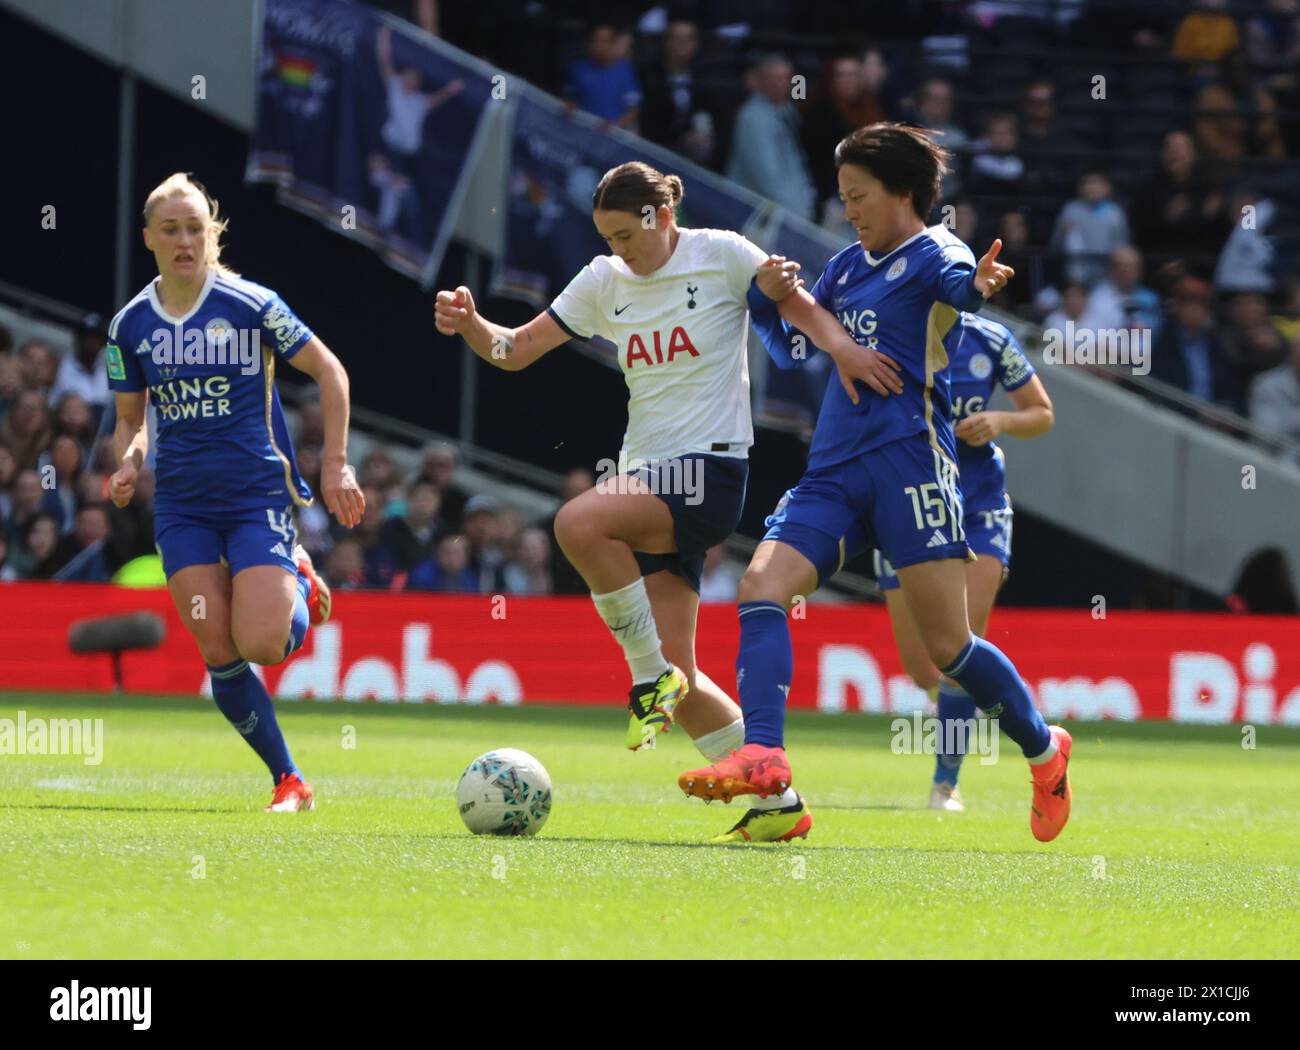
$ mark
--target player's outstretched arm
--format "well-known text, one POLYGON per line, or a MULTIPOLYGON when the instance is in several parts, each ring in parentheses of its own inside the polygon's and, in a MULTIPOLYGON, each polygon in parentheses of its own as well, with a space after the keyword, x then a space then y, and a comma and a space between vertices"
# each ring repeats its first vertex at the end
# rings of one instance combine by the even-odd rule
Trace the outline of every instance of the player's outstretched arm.
POLYGON ((116 422, 113 437, 114 460, 120 467, 110 478, 109 487, 110 498, 117 507, 124 507, 131 501, 138 475, 148 451, 148 432, 144 419, 149 391, 144 390, 136 392, 115 392, 116 422))
POLYGON ((352 528, 359 524, 365 510, 365 499, 352 468, 347 462, 347 446, 350 411, 348 375, 341 362, 316 335, 288 360, 291 365, 315 379, 319 389, 325 435, 322 453, 321 494, 327 508, 342 526, 352 528))
POLYGON ((956 436, 969 445, 977 447, 985 445, 1004 433, 1023 439, 1032 439, 1050 431, 1055 422, 1052 403, 1039 377, 1035 375, 1025 384, 1007 393, 1015 406, 1015 411, 986 411, 975 413, 963 419, 955 429, 956 436))
POLYGON ((496 367, 511 371, 521 370, 571 338, 549 313, 542 313, 522 327, 511 329, 491 322, 478 313, 470 290, 462 285, 454 291, 437 292, 435 311, 437 331, 444 335, 461 335, 479 357, 496 367))

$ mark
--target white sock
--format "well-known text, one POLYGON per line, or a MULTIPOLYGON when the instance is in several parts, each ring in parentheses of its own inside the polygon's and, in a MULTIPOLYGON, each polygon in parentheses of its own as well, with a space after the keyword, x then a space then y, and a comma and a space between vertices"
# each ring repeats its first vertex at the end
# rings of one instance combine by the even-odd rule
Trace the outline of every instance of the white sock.
POLYGON ((744 744, 744 723, 742 717, 728 725, 695 738, 694 744, 704 757, 712 763, 723 759, 732 751, 741 748, 744 744))
POLYGON ((1034 765, 1044 764, 1056 756, 1058 749, 1055 738, 1052 738, 1047 749, 1039 755, 1028 759, 1029 764, 1034 765))
POLYGON ((669 664, 663 657, 656 625, 642 577, 620 590, 602 594, 592 593, 592 598, 599 614, 623 649, 634 684, 653 682, 662 674, 669 670, 669 664))
POLYGON ((781 795, 769 795, 766 799, 755 795, 751 801, 751 808, 763 811, 778 809, 796 805, 799 799, 798 795, 791 786, 781 795))

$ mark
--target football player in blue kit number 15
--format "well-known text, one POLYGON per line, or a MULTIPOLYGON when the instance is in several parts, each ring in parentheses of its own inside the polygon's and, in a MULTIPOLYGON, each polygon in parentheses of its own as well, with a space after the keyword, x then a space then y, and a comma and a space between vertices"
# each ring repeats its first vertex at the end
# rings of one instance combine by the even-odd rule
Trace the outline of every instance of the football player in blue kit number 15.
MULTIPOLYGON (((1011 561, 1013 509, 1006 491, 1004 457, 994 439, 1003 434, 1029 440, 1049 432, 1055 420, 1051 400, 1012 332, 1003 324, 969 313, 960 314, 961 341, 950 363, 953 415, 957 442, 964 527, 968 545, 977 557, 966 564, 967 600, 971 629, 984 638, 998 592, 1007 577, 1011 561), (1010 411, 990 411, 988 405, 997 386, 1004 388, 1015 407, 1010 411)), ((975 704, 958 683, 942 678, 917 633, 891 563, 878 550, 874 551, 874 568, 878 586, 885 597, 896 646, 905 671, 936 703, 940 729, 936 735, 936 760, 928 807, 958 813, 966 808, 956 786, 976 712, 975 704)))
POLYGON ((965 540, 948 365, 961 340, 960 312, 977 310, 1015 274, 997 261, 1000 240, 980 260, 942 225, 926 227, 925 219, 936 198, 948 155, 923 130, 881 122, 856 130, 839 143, 834 153, 841 198, 859 239, 832 258, 810 292, 800 287, 796 264, 788 263, 786 287, 775 294, 757 280, 748 295, 752 322, 775 359, 783 349, 793 367, 804 355, 777 311, 775 299, 806 295, 838 318, 857 341, 899 363, 904 392, 884 397, 866 391, 855 406, 836 381, 828 384, 804 475, 775 509, 739 588, 740 643, 737 674, 746 745, 719 763, 682 773, 678 785, 691 796, 727 801, 742 793, 760 796, 751 813, 775 820, 791 803, 793 774, 784 750, 784 714, 793 678, 793 655, 787 612, 797 596, 809 594, 858 554, 877 546, 896 570, 912 620, 929 657, 944 675, 957 682, 1018 746, 1031 766, 1030 830, 1039 841, 1054 840, 1068 820, 1071 798, 1066 769, 1072 742, 1064 728, 1046 725, 1013 663, 994 645, 972 633, 967 612, 965 562, 973 556, 965 540))
POLYGON ((219 260, 225 223, 201 184, 178 172, 157 185, 145 202, 143 235, 160 273, 111 320, 105 361, 118 415, 112 443, 118 469, 110 479, 110 497, 119 508, 129 504, 148 449, 145 409, 151 401, 157 414, 155 538, 174 604, 208 667, 215 704, 269 768, 275 788, 268 812, 310 811, 315 797, 290 755, 267 690, 249 664, 278 665, 303 644, 309 624, 324 623, 330 612, 330 592, 297 539, 293 508, 310 504, 313 495, 298 471, 274 381, 275 363, 286 360, 319 384, 325 433, 320 490, 329 510, 344 528, 359 524, 366 504, 346 455, 349 410, 347 373, 336 357, 272 290, 240 278, 219 260))

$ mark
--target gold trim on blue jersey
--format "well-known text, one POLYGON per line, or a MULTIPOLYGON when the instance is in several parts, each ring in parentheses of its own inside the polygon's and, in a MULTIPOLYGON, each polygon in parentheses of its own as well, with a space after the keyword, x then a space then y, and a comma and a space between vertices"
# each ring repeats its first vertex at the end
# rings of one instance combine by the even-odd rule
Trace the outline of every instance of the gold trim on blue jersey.
POLYGON ((271 448, 282 463, 287 490, 293 503, 301 508, 313 505, 314 499, 303 500, 298 491, 293 478, 293 469, 287 457, 276 444, 272 422, 275 358, 271 351, 263 348, 265 385, 265 420, 268 438, 271 448))

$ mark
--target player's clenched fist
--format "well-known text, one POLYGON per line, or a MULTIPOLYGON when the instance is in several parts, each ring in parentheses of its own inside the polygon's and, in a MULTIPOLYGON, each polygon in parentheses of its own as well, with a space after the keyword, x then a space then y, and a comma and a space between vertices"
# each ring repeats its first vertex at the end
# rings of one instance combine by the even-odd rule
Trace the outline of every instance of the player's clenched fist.
POLYGON ((109 482, 109 494, 112 501, 117 508, 125 508, 132 499, 138 475, 138 471, 134 463, 128 462, 112 475, 109 482))
POLYGON ((466 286, 460 286, 454 291, 441 291, 437 293, 435 311, 437 332, 446 335, 463 335, 477 314, 472 294, 466 286))

